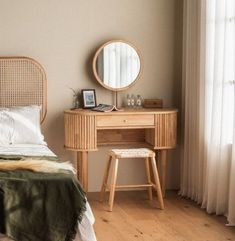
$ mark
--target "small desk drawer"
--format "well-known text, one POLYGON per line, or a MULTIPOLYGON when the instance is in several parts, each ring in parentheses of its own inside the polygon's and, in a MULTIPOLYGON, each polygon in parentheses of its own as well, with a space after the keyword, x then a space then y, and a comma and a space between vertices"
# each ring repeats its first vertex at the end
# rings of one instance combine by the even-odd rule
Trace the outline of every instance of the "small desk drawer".
POLYGON ((153 126, 154 124, 154 115, 150 115, 141 114, 137 115, 111 115, 97 116, 97 127, 135 127, 149 126, 153 126))

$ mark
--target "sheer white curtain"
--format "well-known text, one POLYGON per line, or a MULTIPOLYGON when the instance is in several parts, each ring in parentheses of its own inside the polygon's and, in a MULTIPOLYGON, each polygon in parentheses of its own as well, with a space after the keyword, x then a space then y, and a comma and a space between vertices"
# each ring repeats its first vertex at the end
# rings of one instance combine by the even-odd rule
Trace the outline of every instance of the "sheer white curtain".
POLYGON ((195 200, 199 203, 210 213, 223 214, 228 216, 229 224, 235 225, 235 120, 234 80, 235 78, 235 0, 185 0, 184 53, 184 108, 185 120, 183 157, 182 170, 181 194, 189 197, 195 200))

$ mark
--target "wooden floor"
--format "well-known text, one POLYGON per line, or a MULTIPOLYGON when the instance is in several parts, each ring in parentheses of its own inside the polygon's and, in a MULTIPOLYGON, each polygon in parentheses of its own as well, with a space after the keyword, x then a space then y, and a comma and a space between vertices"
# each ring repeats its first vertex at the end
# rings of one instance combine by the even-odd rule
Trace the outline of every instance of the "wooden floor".
POLYGON ((96 218, 95 229, 98 241, 229 241, 235 241, 235 227, 225 227, 226 220, 223 216, 218 217, 213 215, 209 215, 193 202, 179 197, 176 192, 167 193, 167 196, 165 200, 165 210, 161 210, 157 208, 157 203, 148 201, 146 192, 142 191, 138 191, 134 192, 116 192, 113 212, 107 212, 107 202, 103 204, 99 202, 99 195, 95 193, 88 194, 88 198, 96 218))

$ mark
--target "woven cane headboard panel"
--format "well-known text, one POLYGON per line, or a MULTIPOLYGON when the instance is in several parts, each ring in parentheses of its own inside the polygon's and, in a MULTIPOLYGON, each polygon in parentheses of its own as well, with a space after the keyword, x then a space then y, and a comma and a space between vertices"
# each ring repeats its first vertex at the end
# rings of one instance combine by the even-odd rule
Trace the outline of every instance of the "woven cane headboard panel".
POLYGON ((46 75, 44 70, 38 62, 33 59, 26 57, 0 57, 0 107, 22 106, 33 105, 42 105, 41 120, 41 124, 45 118, 47 110, 47 90, 46 75))

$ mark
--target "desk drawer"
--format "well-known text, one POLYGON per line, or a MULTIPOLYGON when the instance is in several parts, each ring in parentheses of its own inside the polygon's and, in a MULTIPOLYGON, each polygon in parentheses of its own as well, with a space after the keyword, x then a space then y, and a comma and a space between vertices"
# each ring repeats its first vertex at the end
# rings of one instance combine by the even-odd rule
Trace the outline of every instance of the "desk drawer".
POLYGON ((153 126, 154 124, 154 115, 150 115, 140 114, 138 115, 113 115, 97 116, 97 127, 127 127, 125 128, 132 127, 153 126))

